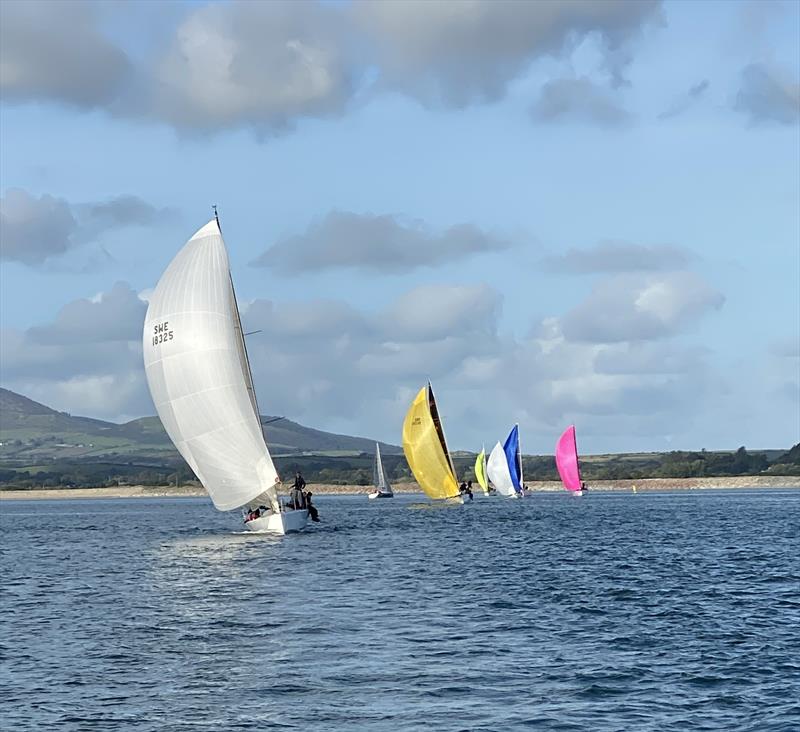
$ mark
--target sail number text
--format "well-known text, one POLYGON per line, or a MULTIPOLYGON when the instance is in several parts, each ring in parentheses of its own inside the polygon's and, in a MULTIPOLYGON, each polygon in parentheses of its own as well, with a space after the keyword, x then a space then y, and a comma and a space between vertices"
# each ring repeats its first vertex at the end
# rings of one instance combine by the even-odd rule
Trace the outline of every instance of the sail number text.
POLYGON ((173 331, 169 329, 168 321, 166 321, 153 325, 153 331, 152 342, 154 346, 173 339, 173 331))

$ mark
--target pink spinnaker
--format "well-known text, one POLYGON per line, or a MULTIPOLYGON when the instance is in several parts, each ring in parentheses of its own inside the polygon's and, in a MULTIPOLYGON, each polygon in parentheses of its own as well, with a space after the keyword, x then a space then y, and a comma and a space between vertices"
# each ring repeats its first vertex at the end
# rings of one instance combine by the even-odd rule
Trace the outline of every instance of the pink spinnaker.
POLYGON ((575 429, 573 424, 566 429, 557 442, 555 457, 558 471, 562 481, 566 489, 572 491, 579 491, 581 488, 581 479, 578 459, 575 429))

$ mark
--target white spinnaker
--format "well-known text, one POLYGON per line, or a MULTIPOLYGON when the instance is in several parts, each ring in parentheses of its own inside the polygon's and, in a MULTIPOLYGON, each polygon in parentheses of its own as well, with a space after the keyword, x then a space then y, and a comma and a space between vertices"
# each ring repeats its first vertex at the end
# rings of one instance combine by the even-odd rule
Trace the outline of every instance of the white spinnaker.
POLYGON ((486 470, 488 478, 500 495, 510 496, 514 495, 515 491, 510 472, 506 455, 500 442, 498 442, 492 450, 487 462, 487 466, 486 470))
POLYGON ((383 464, 378 443, 376 443, 376 452, 374 464, 374 485, 379 492, 391 495, 393 493, 383 464))
POLYGON ((274 501, 278 476, 264 440, 256 408, 232 285, 227 254, 218 224, 213 220, 194 234, 170 263, 151 296, 144 327, 143 346, 147 380, 157 412, 170 438, 208 492, 216 508, 224 512, 245 505, 264 494, 274 501))

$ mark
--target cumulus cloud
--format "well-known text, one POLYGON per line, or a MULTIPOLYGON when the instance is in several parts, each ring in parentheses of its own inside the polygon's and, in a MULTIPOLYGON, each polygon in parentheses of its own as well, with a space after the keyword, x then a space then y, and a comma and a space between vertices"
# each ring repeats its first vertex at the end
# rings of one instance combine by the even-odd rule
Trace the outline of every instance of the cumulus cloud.
POLYGON ((20 189, 11 189, 0 200, 0 228, 2 232, 0 239, 0 255, 2 259, 21 262, 31 266, 43 263, 48 257, 57 256, 64 253, 74 245, 74 236, 78 225, 68 201, 45 194, 37 198, 20 189))
POLYGON ((762 64, 750 64, 742 70, 739 90, 734 103, 734 109, 748 116, 752 124, 764 123, 795 124, 800 120, 800 82, 787 71, 762 64))
MULTIPOLYGON (((411 398, 428 377, 434 381, 453 447, 478 447, 480 439, 496 439, 515 421, 522 422, 528 445, 534 446, 542 435, 548 445, 566 421, 580 418, 582 426, 601 425, 605 434, 621 427, 637 434, 661 434, 677 415, 683 425, 713 386, 704 350, 683 348, 679 343, 575 340, 566 332, 566 318, 548 317, 527 338, 517 339, 500 333, 501 296, 488 285, 440 285, 415 288, 377 312, 361 310, 340 301, 318 300, 287 304, 256 299, 243 314, 245 329, 262 331, 248 338, 248 349, 263 412, 283 414, 312 426, 398 441, 400 425, 411 398)), ((0 353, 3 385, 69 412, 109 418, 153 413, 142 367, 141 338, 144 304, 128 285, 119 282, 110 291, 66 304, 52 321, 24 331, 3 330, 0 353)))
POLYGON ((246 124, 264 130, 284 128, 297 118, 327 116, 343 110, 352 94, 355 71, 349 58, 347 29, 337 8, 313 2, 232 2, 201 7, 188 15, 178 29, 170 50, 156 66, 152 115, 166 119, 179 128, 206 130, 246 124))
POLYGON ((98 29, 97 3, 69 0, 40 0, 33 2, 22 0, 4 0, 0 5, 0 91, 5 101, 31 101, 49 99, 85 108, 104 106, 112 102, 122 90, 131 71, 131 65, 125 53, 104 37, 98 29))
POLYGON ((511 245, 507 240, 468 224, 454 225, 440 233, 432 233, 422 222, 391 215, 363 215, 347 212, 334 211, 311 225, 305 233, 288 237, 276 243, 253 262, 254 266, 268 266, 286 272, 318 271, 342 268, 375 270, 390 273, 407 272, 420 267, 442 264, 480 253, 504 250, 511 245))
POLYGON ((141 329, 147 305, 127 283, 117 282, 109 292, 100 294, 96 299, 81 299, 71 302, 63 307, 52 324, 30 328, 27 333, 32 342, 42 345, 58 345, 100 343, 113 343, 121 341, 135 341, 141 337, 141 329))
POLYGON ((622 0, 575 0, 567 3, 550 0, 519 2, 512 0, 454 0, 440 3, 412 0, 405 2, 370 2, 363 0, 354 5, 356 18, 374 49, 384 84, 412 95, 424 102, 461 108, 475 102, 493 101, 502 97, 511 81, 519 75, 538 57, 567 53, 585 37, 595 35, 601 39, 608 63, 618 76, 619 49, 640 31, 643 25, 660 17, 660 2, 626 2, 622 0))
POLYGON ((670 336, 711 310, 720 309, 725 297, 692 272, 673 272, 643 278, 639 275, 619 275, 608 278, 598 283, 583 302, 563 317, 563 333, 569 340, 599 343, 650 340, 670 336))
POLYGON ((630 120, 630 114, 619 105, 610 92, 599 86, 586 77, 573 79, 569 78, 555 79, 548 82, 543 86, 539 97, 531 107, 532 118, 537 122, 550 123, 565 121, 576 122, 583 122, 600 126, 611 127, 623 125, 630 120))
MULTIPOLYGON (((301 119, 341 115, 360 93, 371 88, 397 90, 433 106, 459 107, 502 99, 510 83, 542 57, 567 56, 588 37, 597 40, 602 51, 602 69, 618 83, 630 55, 630 43, 644 25, 661 17, 659 0, 590 0, 519 2, 508 0, 452 0, 448 2, 369 2, 339 3, 272 1, 189 4, 167 43, 138 44, 128 55, 103 35, 95 2, 18 2, 10 0, 3 7, 2 92, 8 102, 49 100, 87 108, 102 107, 116 115, 165 122, 186 133, 205 133, 245 126, 262 135, 284 131, 301 119)), ((618 112, 597 91, 589 109, 606 122, 618 112)), ((113 4, 104 7, 105 20, 122 11, 113 4)))
POLYGON ((142 325, 146 306, 126 283, 117 283, 112 290, 93 299, 80 299, 65 305, 52 322, 23 330, 8 328, 1 332, 0 363, 3 385, 57 408, 90 416, 115 418, 124 415, 148 413, 153 409, 146 389, 142 363, 141 342, 142 325))
POLYGON ((710 83, 706 78, 691 87, 676 99, 672 103, 667 109, 658 116, 659 119, 664 120, 681 115, 706 96, 710 83))
POLYGON ((64 199, 45 194, 38 197, 18 188, 11 188, 0 200, 0 259, 19 262, 32 267, 42 265, 47 260, 64 254, 75 247, 92 240, 103 233, 123 226, 140 225, 153 225, 170 216, 172 212, 167 209, 158 209, 135 196, 122 196, 106 201, 82 204, 72 204, 64 199))
POLYGON ((665 245, 642 245, 621 241, 603 241, 591 247, 570 249, 565 254, 551 256, 543 260, 544 267, 551 272, 574 274, 605 273, 617 273, 641 271, 666 271, 682 269, 689 263, 690 255, 688 251, 680 247, 665 245))

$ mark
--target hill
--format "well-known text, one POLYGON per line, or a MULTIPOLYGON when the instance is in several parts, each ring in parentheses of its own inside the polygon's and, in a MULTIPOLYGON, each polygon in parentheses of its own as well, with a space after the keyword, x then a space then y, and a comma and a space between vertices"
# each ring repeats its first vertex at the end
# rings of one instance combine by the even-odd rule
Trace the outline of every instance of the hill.
MULTIPOLYGON (((164 459, 177 458, 177 454, 157 417, 140 418, 121 424, 60 412, 7 389, 0 389, 0 459, 15 461, 114 457, 131 456, 150 459, 164 459)), ((373 453, 375 443, 372 439, 335 434, 307 427, 287 419, 262 416, 266 437, 274 455, 311 454, 323 455, 373 453)), ((387 454, 399 454, 403 451, 398 446, 381 443, 381 450, 387 454)))

